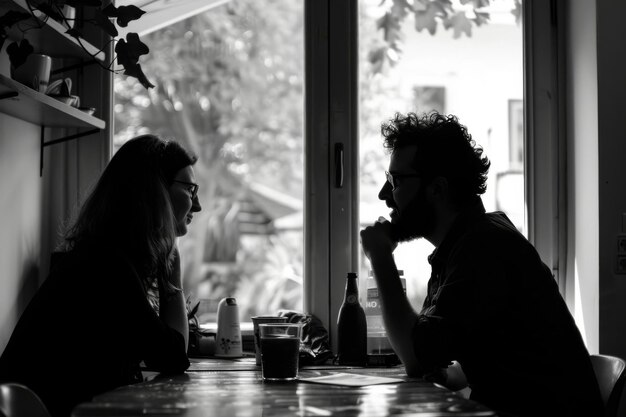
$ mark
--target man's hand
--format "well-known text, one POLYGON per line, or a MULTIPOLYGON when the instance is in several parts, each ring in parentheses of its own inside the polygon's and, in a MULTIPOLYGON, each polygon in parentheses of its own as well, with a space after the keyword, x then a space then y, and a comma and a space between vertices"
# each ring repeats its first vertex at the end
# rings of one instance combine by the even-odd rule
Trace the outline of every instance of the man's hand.
POLYGON ((389 254, 394 251, 398 244, 391 236, 392 225, 388 220, 381 216, 372 226, 368 226, 360 232, 361 243, 365 254, 370 260, 378 255, 389 254))
POLYGON ((413 340, 411 336, 418 317, 408 300, 398 275, 398 271, 393 258, 393 252, 397 246, 398 242, 392 238, 392 224, 382 216, 377 221, 360 232, 361 242, 364 252, 369 259, 378 285, 379 297, 383 319, 389 339, 394 350, 401 360, 409 376, 422 376, 422 372, 414 352, 413 340))

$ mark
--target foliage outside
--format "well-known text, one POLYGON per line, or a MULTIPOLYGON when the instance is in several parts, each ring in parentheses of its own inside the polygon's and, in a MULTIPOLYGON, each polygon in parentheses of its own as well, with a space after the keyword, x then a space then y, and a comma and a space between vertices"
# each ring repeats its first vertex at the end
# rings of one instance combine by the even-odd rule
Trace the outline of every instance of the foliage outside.
MULTIPOLYGON (((115 133, 117 146, 136 135, 150 132, 179 140, 199 157, 195 169, 202 211, 196 215, 187 235, 180 242, 184 266, 184 287, 196 298, 218 299, 236 295, 242 321, 256 314, 276 313, 278 309, 302 309, 303 255, 303 230, 254 235, 240 234, 238 218, 254 184, 261 184, 302 201, 304 180, 303 101, 303 3, 295 0, 233 0, 221 6, 168 27, 145 38, 154 52, 143 60, 143 65, 155 80, 156 88, 147 90, 132 78, 116 78, 115 133)), ((472 25, 479 26, 487 22, 489 15, 480 10, 489 0, 461 1, 467 6, 462 15, 448 0, 388 0, 381 3, 388 11, 378 22, 362 14, 368 33, 361 33, 361 67, 360 136, 380 137, 380 115, 385 113, 393 91, 386 90, 383 74, 400 58, 403 20, 414 16, 416 30, 426 30, 433 35, 439 24, 453 36, 471 35, 472 25)), ((361 152, 361 185, 367 187, 379 185, 384 167, 377 148, 361 152)))
POLYGON ((236 294, 241 316, 246 317, 284 308, 301 310, 302 282, 302 232, 261 235, 242 235, 239 230, 239 219, 250 192, 250 184, 259 183, 301 200, 303 177, 303 33, 302 6, 301 2, 269 0, 265 1, 234 1, 171 26, 146 38, 154 53, 143 62, 147 72, 155 77, 156 89, 146 90, 132 78, 116 79, 116 141, 122 142, 136 135, 149 132, 179 140, 200 158, 194 168, 200 187, 199 196, 203 209, 195 216, 188 235, 180 241, 184 265, 184 286, 197 298, 218 299, 236 294), (256 310, 262 304, 264 311, 256 310))

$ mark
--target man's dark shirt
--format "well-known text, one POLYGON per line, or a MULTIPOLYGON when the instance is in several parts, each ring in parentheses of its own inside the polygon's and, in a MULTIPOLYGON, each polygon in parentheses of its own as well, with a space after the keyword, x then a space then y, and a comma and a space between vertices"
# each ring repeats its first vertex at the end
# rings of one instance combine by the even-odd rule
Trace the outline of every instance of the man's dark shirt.
POLYGON ((49 275, 20 318, 0 359, 0 382, 18 382, 27 386, 39 395, 53 416, 69 416, 73 407, 80 402, 89 401, 95 395, 122 385, 137 382, 142 378, 139 365, 142 360, 158 371, 170 373, 181 373, 189 367, 182 334, 162 323, 149 302, 135 270, 123 255, 115 253, 114 246, 89 245, 70 252, 58 254, 49 275))
POLYGON ((413 334, 416 356, 427 372, 447 367, 453 359, 460 363, 472 390, 472 398, 506 415, 521 416, 602 416, 602 401, 587 349, 549 269, 542 261, 534 248, 503 213, 486 213, 481 201, 477 199, 476 203, 458 217, 442 243, 429 258, 433 272, 428 284, 428 293, 413 334))

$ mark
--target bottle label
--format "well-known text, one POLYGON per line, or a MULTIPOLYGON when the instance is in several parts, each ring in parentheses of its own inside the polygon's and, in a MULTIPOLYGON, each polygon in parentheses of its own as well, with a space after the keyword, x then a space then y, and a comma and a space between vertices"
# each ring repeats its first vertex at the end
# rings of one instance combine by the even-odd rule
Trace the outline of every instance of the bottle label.
MULTIPOLYGON (((386 332, 383 321, 381 308, 379 291, 373 278, 369 278, 368 283, 367 294, 365 306, 365 313, 367 317, 367 328, 368 336, 373 337, 379 337, 386 338, 386 332)), ((406 295, 406 286, 405 279, 401 277, 401 282, 406 295)))
POLYGON ((346 302, 350 304, 356 304, 358 301, 357 296, 353 294, 349 294, 351 295, 347 295, 346 302))
POLYGON ((368 288, 367 291, 367 297, 366 308, 375 309, 380 309, 380 306, 378 300, 378 289, 376 288, 368 288))

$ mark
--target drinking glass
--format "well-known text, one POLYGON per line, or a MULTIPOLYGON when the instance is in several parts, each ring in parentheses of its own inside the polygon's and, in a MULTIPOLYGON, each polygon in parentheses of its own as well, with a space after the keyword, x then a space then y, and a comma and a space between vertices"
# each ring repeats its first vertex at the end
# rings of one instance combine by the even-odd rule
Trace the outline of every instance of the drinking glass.
POLYGON ((250 317, 253 323, 254 335, 255 359, 257 366, 261 366, 261 349, 260 344, 259 325, 266 323, 283 323, 287 322, 288 318, 284 316, 273 316, 267 315, 265 316, 258 316, 250 317))
POLYGON ((262 375, 264 380, 273 381, 285 381, 296 380, 298 377, 299 353, 301 338, 301 324, 295 323, 268 323, 264 324, 259 324, 259 328, 261 345, 262 375))

